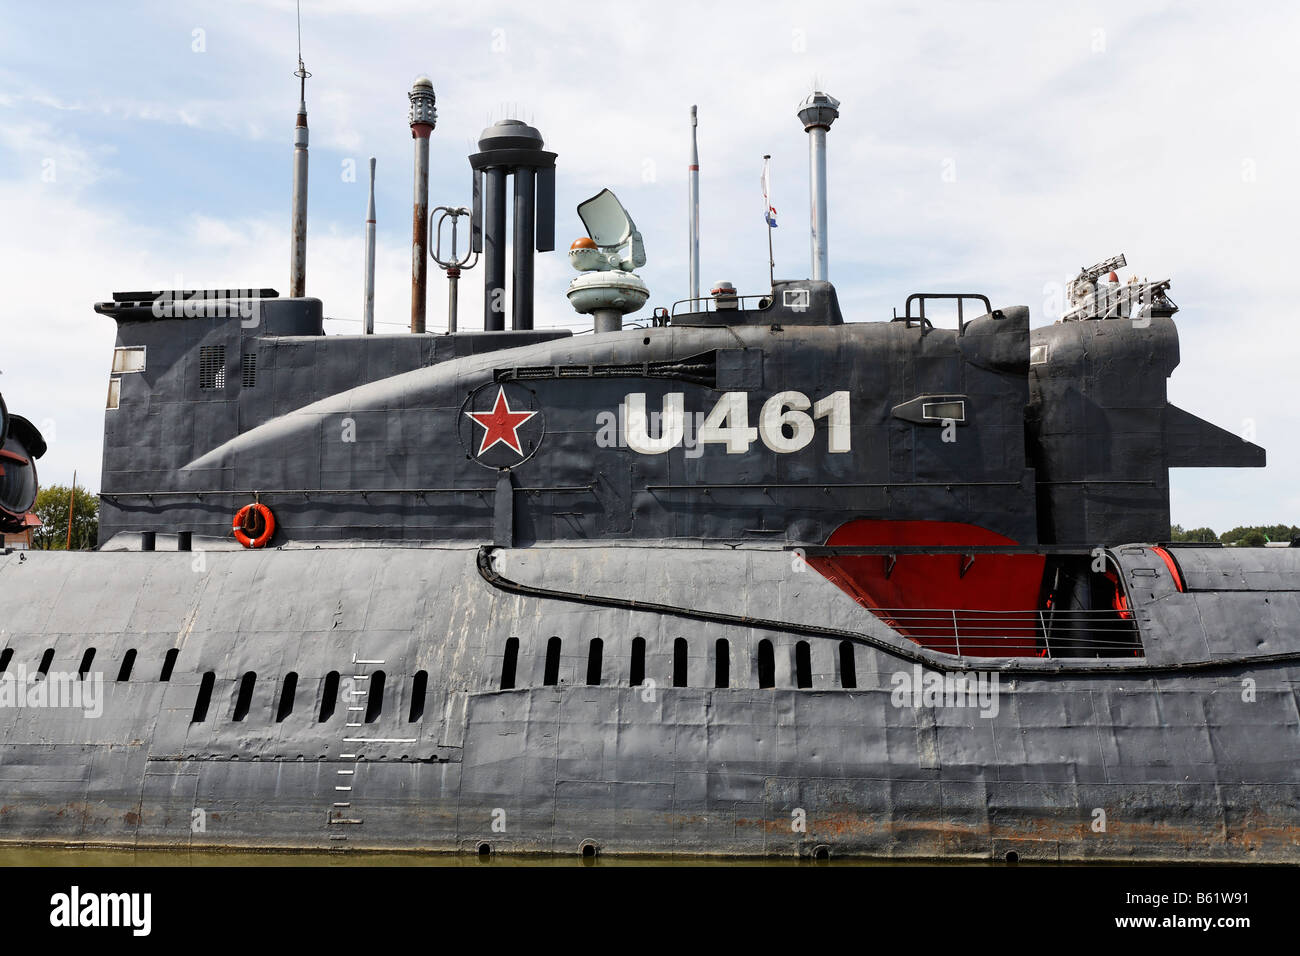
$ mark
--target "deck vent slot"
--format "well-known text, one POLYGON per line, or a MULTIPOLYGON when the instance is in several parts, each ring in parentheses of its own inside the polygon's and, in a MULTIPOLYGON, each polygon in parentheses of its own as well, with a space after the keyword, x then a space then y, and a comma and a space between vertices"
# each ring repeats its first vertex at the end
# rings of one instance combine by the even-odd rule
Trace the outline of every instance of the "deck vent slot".
POLYGON ((136 649, 129 649, 124 656, 116 680, 120 682, 128 681, 132 672, 137 654, 136 649))
POLYGON ((421 670, 414 675, 412 686, 412 694, 407 722, 413 723, 418 722, 422 717, 424 712, 428 681, 427 671, 421 670))
POLYGON ((558 683, 561 646, 561 639, 557 636, 552 636, 547 643, 543 684, 547 686, 553 686, 558 683))
POLYGON ((758 655, 758 675, 760 688, 773 688, 775 684, 775 663, 772 643, 768 638, 759 642, 758 655))
POLYGON ((5 648, 3 652, 0 655, 0 675, 6 672, 14 653, 12 648, 5 648))
POLYGON ((721 638, 715 642, 715 688, 729 688, 729 643, 727 639, 721 638))
POLYGON ((78 671, 78 680, 84 680, 89 672, 96 652, 95 648, 91 647, 84 652, 78 671))
POLYGON ((590 643, 587 669, 586 682, 589 686, 595 686, 600 684, 601 678, 603 651, 603 640, 599 638, 593 638, 590 643))
POLYGON ((638 636, 633 639, 632 646, 632 654, 630 670, 630 686, 639 686, 643 684, 645 677, 645 655, 646 643, 644 638, 638 636))
POLYGON ((796 645, 795 651, 796 663, 796 686, 801 689, 811 688, 812 684, 810 653, 810 644, 806 641, 799 641, 796 645))
POLYGON ((159 679, 162 683, 170 681, 175 664, 179 651, 176 647, 167 651, 159 679))
POLYGON ((42 657, 38 670, 38 679, 42 679, 46 677, 53 660, 54 650, 51 648, 45 651, 42 657))
POLYGON ((191 723, 203 722, 206 718, 215 681, 215 674, 211 670, 203 674, 191 723))
POLYGON ((688 657, 688 644, 684 638, 677 638, 674 642, 673 665, 673 687, 687 687, 688 657))
POLYGON ((382 711, 385 676, 385 672, 376 670, 371 676, 368 682, 366 711, 364 719, 366 723, 373 723, 378 719, 382 711))
POLYGON ((232 718, 236 722, 243 721, 249 712, 256 678, 255 672, 246 672, 241 679, 232 718))
POLYGON ((331 670, 325 677, 322 683, 322 693, 318 718, 319 722, 323 723, 329 720, 334 714, 338 698, 339 684, 339 673, 331 670))
POLYGON ((846 640, 840 642, 839 649, 841 686, 846 689, 857 688, 856 669, 853 642, 846 640))
POLYGON ((296 672, 288 672, 285 677, 282 686, 279 704, 277 709, 276 722, 283 722, 292 712, 296 692, 297 676, 296 672))
POLYGON ((507 640, 503 657, 500 685, 500 689, 513 689, 515 685, 515 680, 519 648, 519 638, 511 637, 507 640))
POLYGON ((223 389, 225 385, 225 346, 221 345, 200 347, 199 368, 199 389, 223 389))
POLYGON ((243 388, 252 388, 256 386, 257 372, 257 357, 256 353, 244 353, 241 357, 241 384, 243 388))

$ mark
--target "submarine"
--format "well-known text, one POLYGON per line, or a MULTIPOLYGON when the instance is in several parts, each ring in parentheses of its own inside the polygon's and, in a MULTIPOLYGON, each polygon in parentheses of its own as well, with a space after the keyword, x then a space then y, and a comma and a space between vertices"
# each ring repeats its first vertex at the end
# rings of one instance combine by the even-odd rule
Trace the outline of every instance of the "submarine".
MULTIPOLYGON (((115 292, 93 310, 117 329, 107 380, 98 547, 84 552, 4 549, 0 557, 1 842, 170 848, 1035 861, 1300 862, 1300 550, 1170 543, 1170 468, 1264 466, 1265 450, 1168 403, 1167 383, 1180 361, 1170 280, 1120 282, 1121 255, 1079 270, 1057 321, 1031 329, 1029 309, 963 291, 910 293, 894 316, 845 315, 828 275, 826 150, 841 103, 816 90, 796 110, 810 149, 811 275, 743 294, 724 281, 701 295, 694 218, 690 294, 647 315, 646 242, 611 189, 580 204, 568 299, 589 330, 534 328, 534 256, 554 251, 556 157, 535 127, 507 119, 486 128, 469 160, 473 206, 428 208, 428 150, 436 118, 432 82, 422 77, 409 94, 416 163, 411 332, 373 334, 373 272, 368 273, 363 334, 325 334, 323 302, 306 294, 306 92, 296 125, 290 295, 268 288, 115 292), (426 330, 428 259, 454 281, 481 262, 485 292, 482 328, 458 328, 454 293, 446 334, 426 330)), ((0 403, 0 527, 28 527, 45 443, 36 427, 0 403)))

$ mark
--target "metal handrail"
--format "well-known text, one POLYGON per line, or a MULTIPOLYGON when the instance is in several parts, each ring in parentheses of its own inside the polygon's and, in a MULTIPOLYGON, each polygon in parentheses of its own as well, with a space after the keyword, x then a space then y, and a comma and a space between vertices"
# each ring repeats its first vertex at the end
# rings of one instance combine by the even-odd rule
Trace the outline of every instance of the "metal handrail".
POLYGON ((1142 653, 1135 619, 1121 617, 1114 609, 1052 609, 1050 626, 1043 609, 882 608, 869 606, 870 611, 887 626, 918 642, 953 642, 952 652, 958 655, 1006 650, 1010 642, 1024 643, 1027 639, 1040 640, 1044 656, 1054 658, 1073 652, 1128 651, 1142 653), (1098 625, 1115 630, 1109 637, 1098 625))
POLYGON ((892 321, 904 321, 909 329, 916 321, 925 330, 933 329, 933 325, 925 315, 925 302, 932 299, 941 300, 957 300, 958 332, 964 331, 965 324, 962 300, 971 299, 982 301, 985 307, 985 314, 999 316, 992 307, 988 296, 976 293, 928 293, 922 292, 909 295, 905 303, 905 316, 895 317, 892 321), (911 310, 913 301, 919 301, 919 315, 913 316, 911 310))
POLYGON ((672 303, 670 317, 678 314, 677 307, 684 303, 704 303, 704 308, 692 308, 683 310, 682 314, 698 314, 718 311, 717 304, 719 300, 737 303, 734 310, 729 307, 725 311, 762 311, 768 309, 774 300, 774 293, 770 292, 762 294, 727 296, 704 296, 679 300, 672 303), (757 299, 760 303, 757 308, 745 309, 744 302, 757 299))

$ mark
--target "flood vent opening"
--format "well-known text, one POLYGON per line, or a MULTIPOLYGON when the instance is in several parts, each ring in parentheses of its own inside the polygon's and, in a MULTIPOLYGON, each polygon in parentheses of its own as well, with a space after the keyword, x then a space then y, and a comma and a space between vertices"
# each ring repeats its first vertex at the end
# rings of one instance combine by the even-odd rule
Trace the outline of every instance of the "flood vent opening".
POLYGON ((853 642, 846 640, 839 643, 840 674, 841 686, 846 689, 852 689, 857 687, 856 668, 853 642))
POLYGON ((337 702, 339 685, 339 673, 331 670, 325 677, 322 683, 322 691, 318 719, 322 723, 328 721, 334 714, 337 702))
POLYGON ((420 670, 414 676, 412 683, 412 694, 407 722, 414 723, 422 719, 424 713, 428 682, 428 675, 426 670, 420 670))
POLYGON ((14 652, 12 648, 5 648, 0 654, 0 674, 6 673, 14 652))
POLYGON ((284 678, 276 714, 276 722, 282 722, 292 713, 296 691, 296 687, 298 676, 295 672, 288 672, 284 678))
POLYGON ((775 663, 772 643, 768 638, 760 641, 758 651, 758 676, 760 688, 773 688, 775 684, 775 663))
POLYGON ((78 680, 84 680, 89 672, 96 652, 96 648, 92 647, 85 651, 78 669, 78 680))
POLYGON ((385 677, 385 672, 377 670, 372 674, 368 683, 367 703, 364 720, 368 724, 376 721, 382 712, 385 677))
POLYGON ((200 685, 191 722, 196 723, 204 721, 206 718, 215 682, 215 673, 210 671, 203 674, 200 685))
POLYGON ((243 721, 249 712, 256 678, 255 672, 246 672, 241 679, 239 686, 232 718, 236 722, 243 721))
POLYGON ((168 650, 165 656, 164 661, 159 680, 162 682, 166 682, 170 681, 179 651, 176 647, 168 650))
POLYGON ((515 682, 520 640, 516 637, 511 637, 507 640, 503 657, 500 685, 501 689, 512 689, 516 686, 515 682))
POLYGON ((644 638, 638 636, 633 639, 630 672, 630 686, 639 686, 643 684, 645 677, 645 653, 646 643, 644 638))
POLYGON ((45 651, 39 665, 37 675, 38 679, 43 679, 47 675, 53 660, 54 650, 51 648, 45 651))
POLYGON ((586 683, 590 686, 596 686, 600 684, 601 680, 603 649, 603 641, 599 638, 593 638, 590 643, 587 668, 586 683))
POLYGON ((543 684, 547 686, 553 686, 558 683, 561 646, 561 641, 559 637, 551 637, 547 643, 543 684))
POLYGON ((798 641, 795 649, 796 667, 796 686, 801 689, 811 688, 812 684, 810 653, 810 644, 806 641, 798 641))
POLYGON ((715 643, 715 688, 729 688, 729 641, 720 638, 715 643))
POLYGON ((118 672, 116 680, 122 682, 129 680, 133 669, 137 654, 136 649, 129 649, 124 656, 118 672))
POLYGON ((678 638, 674 640, 673 663, 673 687, 686 687, 688 680, 688 644, 685 638, 678 638))

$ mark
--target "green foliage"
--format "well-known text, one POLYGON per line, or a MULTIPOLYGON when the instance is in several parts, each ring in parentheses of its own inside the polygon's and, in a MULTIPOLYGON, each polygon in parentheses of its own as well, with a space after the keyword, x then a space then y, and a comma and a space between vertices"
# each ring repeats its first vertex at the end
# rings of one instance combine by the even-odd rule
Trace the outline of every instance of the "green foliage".
MULTIPOLYGON (((70 487, 62 485, 42 487, 38 494, 34 511, 42 522, 42 527, 35 529, 33 536, 33 547, 50 550, 62 550, 67 546, 68 536, 70 487)), ((73 509, 71 544, 74 550, 94 547, 97 541, 99 518, 99 499, 78 484, 73 509)))
POLYGON ((1287 542, 1300 535, 1300 527, 1279 524, 1270 526, 1243 526, 1237 527, 1220 535, 1219 540, 1226 545, 1249 546, 1256 547, 1264 545, 1266 541, 1287 542))
POLYGON ((1176 542, 1187 542, 1210 543, 1219 541, 1218 535, 1212 529, 1207 527, 1185 530, 1179 524, 1171 527, 1171 535, 1170 540, 1176 542))

